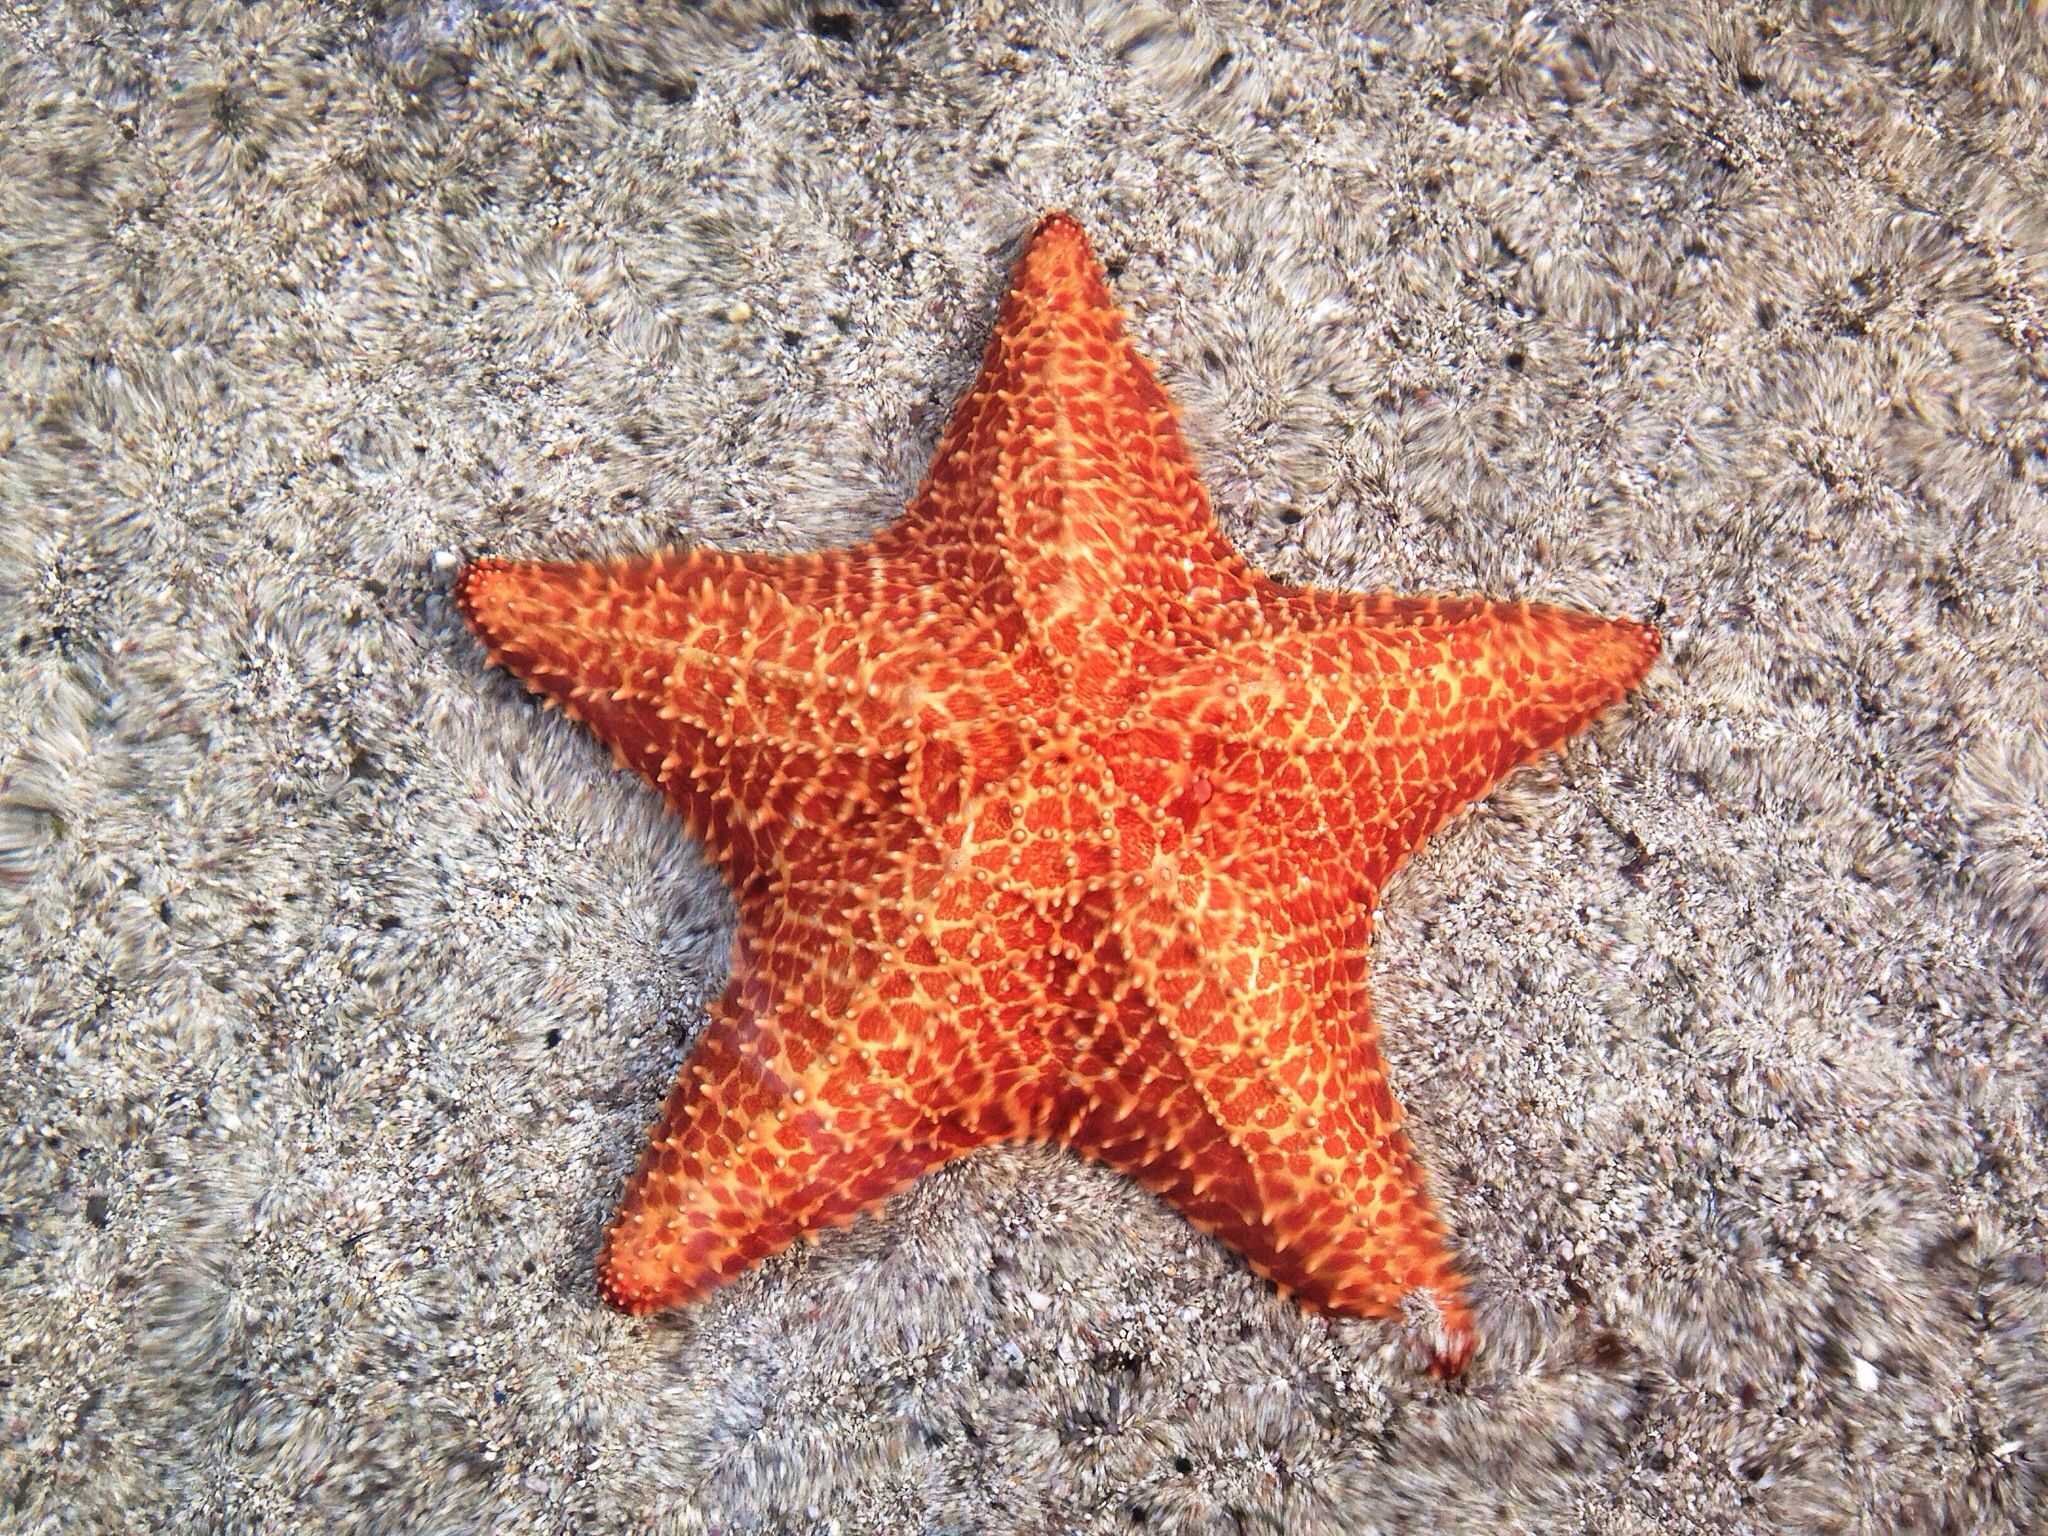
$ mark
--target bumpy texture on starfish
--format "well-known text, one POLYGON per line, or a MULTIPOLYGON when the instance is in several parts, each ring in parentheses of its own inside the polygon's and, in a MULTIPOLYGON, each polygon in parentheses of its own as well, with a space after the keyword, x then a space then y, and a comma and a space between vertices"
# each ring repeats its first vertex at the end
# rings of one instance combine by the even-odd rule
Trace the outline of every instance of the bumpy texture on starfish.
POLYGON ((1460 1369, 1473 1343, 1469 1311, 1378 1053, 1364 975, 1373 911, 1389 876, 1429 833, 1520 763, 1578 731, 1643 677, 1659 646, 1647 626, 1530 604, 1344 593, 1282 586, 1247 568, 1218 530, 1168 399, 1130 344, 1080 226, 1055 213, 1029 239, 985 359, 904 519, 863 546, 789 557, 694 550, 610 564, 476 562, 459 577, 457 602, 493 658, 592 728, 665 796, 730 877, 740 917, 730 983, 668 1101, 599 1260, 602 1294, 633 1313, 683 1302, 821 1227, 844 1223, 947 1159, 996 1140, 1051 1137, 1139 1179, 1308 1305, 1383 1317, 1419 1288, 1441 1309, 1440 1370, 1460 1369))

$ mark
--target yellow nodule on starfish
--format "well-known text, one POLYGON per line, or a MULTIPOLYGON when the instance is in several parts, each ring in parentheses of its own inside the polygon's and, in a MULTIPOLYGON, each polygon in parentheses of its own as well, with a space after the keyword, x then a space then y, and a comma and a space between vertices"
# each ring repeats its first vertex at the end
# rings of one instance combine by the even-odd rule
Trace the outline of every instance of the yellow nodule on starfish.
POLYGON ((607 564, 475 562, 459 577, 456 600, 493 658, 588 725, 665 796, 731 879, 740 918, 730 985, 674 1088, 610 1231, 599 1266, 603 1295, 634 1313, 681 1303, 821 1227, 844 1223, 947 1159, 996 1140, 1052 1138, 1130 1174, 1310 1306, 1382 1317, 1419 1289, 1441 1308, 1440 1370, 1460 1369, 1473 1346, 1470 1314, 1378 1053, 1365 978, 1372 914, 1389 876, 1436 827, 1527 759, 1577 732, 1642 679, 1659 647, 1650 627, 1536 604, 1348 593, 1279 585, 1247 567, 1221 535, 1163 389, 1131 346, 1080 225, 1054 213, 1030 237, 985 358, 904 518, 865 545, 792 557, 693 550, 607 564))

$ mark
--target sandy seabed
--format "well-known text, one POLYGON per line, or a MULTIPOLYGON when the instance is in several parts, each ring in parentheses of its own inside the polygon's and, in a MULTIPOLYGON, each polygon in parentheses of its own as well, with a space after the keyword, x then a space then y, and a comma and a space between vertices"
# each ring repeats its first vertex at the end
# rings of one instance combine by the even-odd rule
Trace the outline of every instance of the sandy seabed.
POLYGON ((2021 1533, 2048 1524, 2048 602, 2048 21, 2038 4, 1655 5, 647 4, 456 0, 441 5, 7 4, 0 18, 0 1531, 2021 1533), (622 553, 679 541, 784 551, 858 539, 897 515, 973 370, 1022 232, 1061 205, 1084 219, 1184 421, 1228 534, 1255 565, 1295 582, 1532 597, 1654 620, 1667 654, 1640 697, 1441 835, 1388 891, 1375 947, 1376 1004, 1395 1084, 1474 1287, 1487 1344, 1458 1383, 1421 1373, 1411 1328, 1307 1317, 1135 1185, 1057 1149, 984 1151, 679 1314, 633 1321, 598 1303, 590 1267, 601 1226, 726 967, 730 900, 653 796, 483 661, 446 598, 460 558, 622 553))

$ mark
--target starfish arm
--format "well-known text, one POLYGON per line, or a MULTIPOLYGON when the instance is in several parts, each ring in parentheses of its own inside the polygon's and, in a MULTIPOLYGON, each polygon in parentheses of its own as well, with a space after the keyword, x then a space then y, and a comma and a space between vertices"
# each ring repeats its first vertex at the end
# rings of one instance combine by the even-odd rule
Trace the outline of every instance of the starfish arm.
MULTIPOLYGON (((739 923, 729 983, 671 1093, 610 1230, 599 1266, 601 1289, 614 1304, 639 1313, 696 1296, 805 1234, 846 1222, 972 1142, 930 1106, 938 1093, 920 1080, 931 1064, 916 1052, 945 1026, 923 1027, 934 1010, 928 948, 905 958, 906 941, 943 897, 943 871, 935 857, 879 858, 864 837, 809 840, 773 877, 738 892, 739 923)), ((873 831, 876 842, 902 847, 911 822, 899 805, 873 831)))
POLYGON ((867 816, 886 795, 892 764, 910 748, 911 671, 888 631, 863 627, 786 595, 834 579, 826 568, 846 562, 796 556, 780 587, 759 568, 760 558, 699 551, 608 564, 477 561, 464 570, 454 590, 458 607, 495 662, 593 729, 621 767, 633 768, 663 793, 739 884, 777 861, 771 830, 787 824, 829 827, 867 816))
POLYGON ((1640 682, 1658 653, 1659 639, 1649 626, 1540 604, 1365 597, 1340 606, 1320 594, 1303 626, 1224 646, 1191 665, 1153 700, 1151 717, 1189 732, 1190 768, 1216 798, 1214 814, 1248 830, 1225 867, 1283 880, 1291 869, 1342 868, 1356 873, 1359 896, 1371 906, 1399 864, 1435 830, 1519 765, 1575 735, 1640 682))
MULTIPOLYGON (((1374 1092, 1384 1101, 1385 1081, 1374 1078, 1367 1093, 1329 1101, 1313 1127, 1192 1137, 1175 1153, 1162 1156, 1155 1147, 1135 1147, 1127 1161, 1112 1154, 1109 1160, 1169 1201, 1197 1226, 1241 1254, 1251 1269, 1312 1309, 1365 1318, 1394 1317, 1412 1294, 1436 1305, 1442 1330, 1434 1365, 1442 1375, 1462 1370, 1476 1339, 1464 1278, 1457 1265, 1406 1133, 1374 1111, 1374 1092)), ((1222 1102, 1239 1079, 1205 1081, 1196 1094, 1222 1102)))
POLYGON ((634 1314, 658 1310, 701 1294, 808 1234, 849 1222, 965 1147, 940 1135, 912 1101, 835 1082, 833 1093, 803 1087, 816 1079, 801 1066, 809 1045, 777 1036, 792 1019, 764 1020, 736 986, 715 1006, 703 1037, 679 1076, 613 1220, 598 1262, 599 1290, 610 1303, 634 1314))
POLYGON ((611 1228, 599 1273, 605 1296, 630 1311, 654 1310, 700 1293, 803 1235, 846 1222, 952 1156, 987 1143, 1040 1133, 1048 1019, 1059 1014, 1014 959, 1058 944, 1055 922, 1027 909, 992 918, 983 883, 964 873, 943 844, 910 836, 917 810, 900 805, 870 831, 878 845, 900 851, 880 858, 864 839, 816 839, 774 878, 742 892, 732 980, 670 1097, 611 1228))
POLYGON ((1123 321, 1081 227, 1065 214, 1052 214, 1035 229, 1018 264, 975 386, 963 398, 905 517, 877 541, 886 552, 917 551, 983 608, 1016 610, 1040 654, 1061 673, 1067 693, 1094 707, 1114 707, 1128 694, 1128 674, 1171 665, 1178 641, 1214 632, 1222 606, 1256 614, 1256 597, 1271 584, 1247 567, 1218 529, 1172 404, 1124 332, 1123 321))
POLYGON ((1069 1084, 1079 1093, 1059 1134, 1078 1149, 1137 1178, 1245 1257, 1251 1267, 1313 1307, 1366 1318, 1390 1315, 1414 1291, 1432 1297, 1442 1318, 1439 1369, 1460 1369, 1474 1338, 1459 1274, 1388 1085, 1363 986, 1370 917, 1356 904, 1334 932, 1320 919, 1332 902, 1319 886, 1303 885, 1281 911, 1224 877, 1176 869, 1158 872, 1121 903, 1114 926, 1130 987, 1114 1026, 1067 1056, 1069 1084))
POLYGON ((1227 1106, 1243 1107, 1246 1085, 1234 1078, 1196 1078, 1149 1062, 1094 1088, 1096 1098, 1073 1132, 1071 1145, 1142 1183, 1244 1258, 1252 1270, 1314 1309, 1373 1319, 1395 1315, 1409 1295, 1421 1292, 1437 1305, 1444 1332, 1436 1365, 1455 1374, 1469 1354, 1475 1337, 1464 1285, 1397 1112, 1383 1118, 1373 1106, 1387 1101, 1383 1078, 1371 1079, 1362 1094, 1330 1101, 1312 1126, 1255 1132, 1217 1119, 1227 1106), (1142 1098, 1144 1114, 1132 1115, 1130 1105, 1142 1098))

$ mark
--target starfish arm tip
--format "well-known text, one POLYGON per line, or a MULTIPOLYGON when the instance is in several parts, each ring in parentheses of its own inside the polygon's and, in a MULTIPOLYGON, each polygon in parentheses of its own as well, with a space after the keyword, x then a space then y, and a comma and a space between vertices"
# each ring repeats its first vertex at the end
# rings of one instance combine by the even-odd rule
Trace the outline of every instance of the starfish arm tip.
POLYGON ((1038 295, 1043 302, 1050 294, 1055 308, 1076 313, 1115 309, 1091 241, 1081 222, 1063 209, 1046 213, 1035 225, 1027 239, 1013 279, 1013 291, 1038 295))
POLYGON ((490 647, 497 640, 493 633, 495 610, 500 609, 506 592, 517 583, 522 564, 495 556, 481 556, 465 565, 456 577, 450 592, 455 606, 469 628, 490 647))
POLYGON ((1651 623, 1640 621, 1625 621, 1634 632, 1636 642, 1643 656, 1644 671, 1661 655, 1663 648, 1663 638, 1659 630, 1651 623))
POLYGON ((1555 642, 1574 663, 1612 686, 1617 697, 1639 685, 1662 651, 1662 637, 1653 625, 1632 619, 1602 617, 1573 610, 1558 610, 1564 623, 1554 631, 1555 642))
POLYGON ((1084 245, 1088 242, 1085 230, 1079 219, 1066 209, 1062 208, 1046 212, 1035 225, 1032 236, 1034 240, 1049 236, 1057 238, 1078 238, 1084 245))

